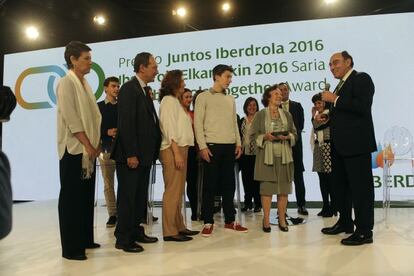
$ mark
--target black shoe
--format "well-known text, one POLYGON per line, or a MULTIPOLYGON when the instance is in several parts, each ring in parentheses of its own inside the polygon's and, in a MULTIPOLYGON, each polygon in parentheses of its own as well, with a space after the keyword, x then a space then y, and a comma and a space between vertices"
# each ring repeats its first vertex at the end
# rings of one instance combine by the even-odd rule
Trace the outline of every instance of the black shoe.
POLYGON ((262 225, 262 230, 266 233, 270 233, 271 231, 271 227, 270 226, 266 227, 264 225, 264 219, 262 225))
MULTIPOLYGON (((325 217, 330 217, 334 216, 334 213, 331 211, 326 211, 328 212, 322 213, 322 217, 327 218, 325 217)), ((336 217, 336 214, 335 215, 336 217)))
POLYGON ((252 210, 252 208, 250 207, 245 207, 241 208, 242 213, 243 212, 247 212, 252 210))
POLYGON ((192 236, 196 235, 200 233, 200 231, 195 231, 187 229, 184 230, 179 232, 180 235, 188 236, 192 236))
POLYGON ((95 243, 91 243, 93 244, 89 244, 84 247, 87 249, 94 249, 102 247, 99 245, 101 244, 95 243))
MULTIPOLYGON (((305 220, 304 218, 300 217, 293 217, 289 216, 286 212, 285 217, 286 226, 287 225, 291 224, 294 225, 303 224, 305 220), (288 222, 289 220, 290 222, 290 223, 288 222)), ((278 217, 277 218, 278 220, 278 217)))
POLYGON ((141 243, 154 243, 158 241, 158 238, 156 237, 152 237, 145 235, 147 234, 143 234, 138 236, 136 236, 138 237, 134 240, 141 243))
MULTIPOLYGON (((153 223, 154 222, 155 222, 159 220, 159 218, 154 216, 152 218, 153 223)), ((147 224, 147 220, 145 219, 143 219, 142 218, 141 223, 146 224, 147 224)))
POLYGON ((118 249, 122 250, 126 252, 133 253, 138 253, 144 251, 143 247, 133 242, 127 245, 125 245, 117 243, 115 244, 115 248, 118 249))
MULTIPOLYGON (((285 224, 288 225, 289 225, 288 221, 288 217, 291 221, 291 219, 295 219, 290 217, 286 214, 285 215, 285 224)), ((277 216, 276 219, 278 222, 279 225, 279 216, 277 216)), ((303 219, 299 218, 297 219, 301 219, 303 222, 303 219)))
POLYGON ((255 207, 253 211, 255 213, 261 212, 262 208, 261 210, 261 207, 255 207))
POLYGON ((373 243, 373 241, 372 234, 367 235, 359 234, 356 232, 347 238, 341 240, 341 244, 349 246, 356 246, 360 245, 373 243))
POLYGON ((353 226, 346 226, 348 227, 342 226, 338 221, 334 226, 330 227, 323 228, 321 231, 323 234, 330 235, 336 235, 341 233, 344 232, 348 234, 350 234, 354 233, 353 226))
POLYGON ((172 236, 167 236, 162 239, 165 241, 169 241, 182 242, 189 241, 193 239, 194 238, 190 237, 184 235, 178 234, 180 235, 172 236))
POLYGON ((115 216, 110 216, 108 219, 107 224, 106 222, 106 227, 109 228, 111 228, 115 226, 116 225, 117 217, 115 216))
POLYGON ((70 256, 66 255, 62 255, 62 257, 70 260, 76 260, 80 261, 82 260, 86 260, 87 258, 85 254, 81 254, 81 255, 70 256))
POLYGON ((309 213, 308 212, 305 206, 301 206, 297 208, 299 209, 297 210, 300 215, 308 216, 309 213))
POLYGON ((283 232, 288 232, 288 228, 287 224, 288 226, 286 219, 285 221, 286 225, 284 226, 281 225, 280 220, 278 220, 278 225, 279 229, 283 232))
POLYGON ((334 215, 332 211, 328 210, 326 210, 322 209, 317 215, 319 216, 326 217, 332 217, 334 215))

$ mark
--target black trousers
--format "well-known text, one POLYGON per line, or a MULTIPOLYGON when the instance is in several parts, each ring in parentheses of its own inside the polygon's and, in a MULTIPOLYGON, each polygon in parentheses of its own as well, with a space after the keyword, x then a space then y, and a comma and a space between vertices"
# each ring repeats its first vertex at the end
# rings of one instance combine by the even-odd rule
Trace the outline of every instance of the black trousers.
POLYGON ((260 186, 259 182, 254 180, 254 171, 255 161, 256 155, 244 155, 244 153, 241 157, 239 162, 244 190, 245 194, 244 195, 244 206, 252 209, 252 199, 254 199, 254 204, 255 208, 261 208, 260 186))
POLYGON ((327 211, 332 211, 332 212, 336 211, 336 208, 334 204, 334 198, 332 194, 332 188, 331 173, 326 173, 318 172, 319 181, 322 198, 323 202, 323 206, 322 210, 327 211))
POLYGON ((332 147, 332 176, 334 197, 340 214, 339 223, 344 226, 347 227, 352 225, 352 207, 354 207, 356 231, 362 234, 371 234, 374 223, 374 187, 371 163, 371 154, 369 153, 353 156, 341 156, 337 151, 334 144, 332 147))
POLYGON ((294 180, 295 190, 296 202, 298 207, 304 207, 306 204, 305 195, 306 193, 304 180, 303 175, 304 169, 303 160, 303 156, 302 141, 300 138, 292 149, 292 153, 294 162, 294 180))
POLYGON ((187 170, 187 174, 186 178, 187 186, 186 190, 190 205, 193 219, 197 216, 198 194, 197 184, 198 172, 198 167, 197 152, 194 146, 190 147, 189 146, 188 153, 187 170))
POLYGON ((210 157, 210 162, 203 161, 204 168, 203 187, 203 201, 202 210, 204 223, 214 223, 213 214, 214 216, 214 198, 218 190, 220 190, 222 194, 223 203, 223 210, 225 218, 225 223, 232 223, 235 219, 235 210, 233 201, 235 190, 235 176, 234 172, 235 156, 235 144, 208 144, 208 147, 213 156, 210 157))
POLYGON ((62 256, 69 257, 85 254, 85 247, 94 243, 93 223, 94 211, 95 174, 95 170, 90 179, 82 179, 82 154, 74 155, 70 154, 66 151, 63 157, 59 162, 60 179, 61 187, 59 196, 58 207, 60 232, 62 249, 62 256))
POLYGON ((121 163, 117 162, 116 167, 116 171, 118 183, 118 187, 117 212, 118 216, 116 229, 115 231, 115 235, 117 239, 117 243, 127 245, 135 241, 138 235, 142 234, 142 229, 139 225, 142 219, 144 219, 147 202, 148 191, 150 172, 150 166, 143 166, 139 165, 136 169, 129 168, 126 163, 121 163))

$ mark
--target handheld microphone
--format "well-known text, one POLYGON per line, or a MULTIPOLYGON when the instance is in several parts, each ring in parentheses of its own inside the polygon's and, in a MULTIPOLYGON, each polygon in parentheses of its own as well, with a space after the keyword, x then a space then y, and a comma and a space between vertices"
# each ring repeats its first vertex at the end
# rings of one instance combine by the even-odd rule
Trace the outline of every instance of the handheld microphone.
POLYGON ((325 83, 325 88, 324 89, 325 91, 329 91, 331 85, 329 83, 325 83))

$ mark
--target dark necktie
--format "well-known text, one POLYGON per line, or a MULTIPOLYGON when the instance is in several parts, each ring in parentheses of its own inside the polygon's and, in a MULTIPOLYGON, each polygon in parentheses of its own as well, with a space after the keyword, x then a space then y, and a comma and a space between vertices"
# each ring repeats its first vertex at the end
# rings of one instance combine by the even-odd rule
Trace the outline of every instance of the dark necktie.
POLYGON ((148 101, 148 105, 149 104, 154 117, 154 121, 156 121, 156 117, 155 115, 156 113, 152 97, 152 90, 150 86, 145 86, 144 89, 147 101, 148 101))
POLYGON ((341 79, 340 81, 333 92, 333 93, 337 95, 344 82, 345 81, 341 79))
POLYGON ((146 97, 152 101, 152 97, 151 94, 152 94, 151 92, 152 90, 150 86, 145 86, 144 89, 146 97))

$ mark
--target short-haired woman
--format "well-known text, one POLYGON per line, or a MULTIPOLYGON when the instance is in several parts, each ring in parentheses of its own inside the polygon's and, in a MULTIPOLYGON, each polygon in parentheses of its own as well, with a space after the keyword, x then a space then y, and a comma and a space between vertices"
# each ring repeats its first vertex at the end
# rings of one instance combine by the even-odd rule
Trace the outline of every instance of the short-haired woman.
POLYGON ((318 173, 323 204, 322 210, 318 214, 318 216, 327 217, 332 217, 335 212, 332 197, 332 192, 331 173, 332 169, 331 156, 330 130, 329 123, 329 109, 327 109, 320 93, 318 93, 311 98, 314 105, 312 109, 312 121, 313 129, 311 138, 312 142, 311 146, 313 150, 313 171, 318 173))
POLYGON ((255 140, 257 146, 255 168, 255 180, 260 181, 260 192, 264 214, 263 223, 263 232, 271 232, 269 219, 272 197, 273 194, 277 194, 278 224, 281 231, 287 232, 288 228, 285 215, 287 206, 288 194, 292 193, 293 169, 293 160, 291 147, 295 146, 296 136, 296 130, 290 113, 283 110, 280 106, 282 99, 282 95, 280 90, 276 84, 274 86, 267 88, 263 95, 262 102, 266 108, 263 109, 257 113, 251 128, 251 138, 255 140))
POLYGON ((181 209, 186 177, 188 147, 194 145, 194 136, 190 117, 181 105, 180 99, 184 91, 185 84, 183 78, 183 73, 179 70, 173 70, 167 72, 161 83, 160 96, 160 124, 162 135, 162 139, 160 151, 160 158, 163 168, 163 175, 165 188, 163 196, 162 220, 164 241, 173 241, 180 242, 193 240, 189 236, 198 234, 199 232, 186 229, 181 212, 181 209))
POLYGON ((90 72, 92 63, 90 50, 88 46, 78 41, 72 41, 66 47, 64 56, 69 69, 68 74, 59 81, 57 88, 57 123, 60 182, 61 186, 58 205, 60 230, 62 249, 62 256, 67 259, 76 260, 86 260, 85 249, 101 247, 94 242, 93 227, 93 218, 95 179, 95 161, 99 153, 101 115, 92 90, 84 76, 90 72))
POLYGON ((261 212, 260 186, 259 182, 254 180, 254 170, 256 147, 255 141, 250 139, 250 135, 249 134, 252 123, 258 110, 258 101, 252 97, 248 97, 245 102, 243 106, 243 110, 245 115, 240 121, 240 134, 242 145, 242 154, 239 161, 242 178, 243 185, 244 189, 244 206, 241 211, 245 212, 251 210, 255 212, 261 212), (252 200, 254 200, 254 210, 253 208, 252 200))

